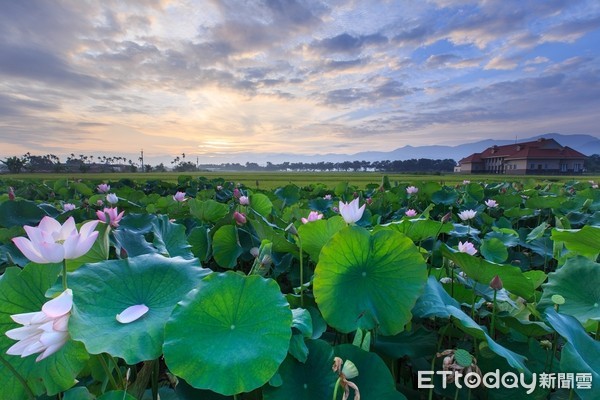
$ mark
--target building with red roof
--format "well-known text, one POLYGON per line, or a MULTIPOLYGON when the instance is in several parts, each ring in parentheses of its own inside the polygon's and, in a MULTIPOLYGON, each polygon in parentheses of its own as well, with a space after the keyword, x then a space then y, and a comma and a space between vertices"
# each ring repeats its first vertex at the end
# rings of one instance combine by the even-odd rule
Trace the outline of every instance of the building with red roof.
POLYGON ((492 146, 480 153, 475 153, 459 161, 460 173, 517 174, 581 174, 584 169, 584 162, 587 156, 567 146, 560 145, 556 140, 541 138, 535 141, 526 142, 500 146, 492 146))

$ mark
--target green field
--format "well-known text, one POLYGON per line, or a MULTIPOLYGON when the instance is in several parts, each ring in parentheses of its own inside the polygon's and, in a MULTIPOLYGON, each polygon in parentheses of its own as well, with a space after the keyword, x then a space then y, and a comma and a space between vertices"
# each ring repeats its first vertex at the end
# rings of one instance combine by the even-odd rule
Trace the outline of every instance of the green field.
POLYGON ((360 188, 372 183, 380 183, 384 175, 388 176, 392 184, 426 181, 434 181, 444 185, 453 185, 461 183, 465 180, 476 182, 522 181, 529 180, 541 182, 547 181, 556 182, 564 182, 572 180, 600 180, 600 176, 596 175, 576 176, 532 176, 488 175, 447 174, 412 174, 369 172, 245 172, 206 172, 184 173, 173 172, 157 173, 34 173, 10 174, 0 175, 0 180, 14 179, 32 181, 46 181, 60 179, 86 179, 102 182, 109 182, 124 179, 131 179, 136 181, 157 180, 172 182, 177 182, 177 178, 182 175, 190 175, 194 177, 218 178, 242 184, 248 187, 254 188, 258 185, 262 189, 272 189, 292 183, 299 186, 320 183, 332 188, 340 182, 347 182, 360 188))

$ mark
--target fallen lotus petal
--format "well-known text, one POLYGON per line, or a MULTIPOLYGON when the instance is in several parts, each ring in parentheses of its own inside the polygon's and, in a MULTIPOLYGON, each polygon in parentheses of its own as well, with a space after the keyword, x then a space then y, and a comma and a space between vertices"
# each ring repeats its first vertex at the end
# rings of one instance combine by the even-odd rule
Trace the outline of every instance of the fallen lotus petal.
POLYGON ((120 313, 116 315, 117 321, 124 324, 133 322, 141 317, 146 314, 150 310, 147 306, 143 304, 134 305, 127 308, 120 313))

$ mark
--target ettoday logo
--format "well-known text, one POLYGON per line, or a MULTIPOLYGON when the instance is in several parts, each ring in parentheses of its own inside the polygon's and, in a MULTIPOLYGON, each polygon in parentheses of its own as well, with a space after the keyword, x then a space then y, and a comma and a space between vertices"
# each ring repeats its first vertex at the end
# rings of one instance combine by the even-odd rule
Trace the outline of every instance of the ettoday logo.
POLYGON ((452 382, 460 389, 464 387, 474 389, 483 386, 490 389, 509 388, 523 388, 527 389, 526 393, 531 394, 538 387, 549 389, 571 389, 575 388, 580 389, 592 389, 592 373, 539 373, 541 374, 532 373, 529 377, 522 373, 517 374, 512 372, 501 373, 499 369, 481 375, 476 372, 463 373, 456 371, 418 371, 418 380, 417 384, 419 389, 430 389, 434 387, 433 382, 433 375, 442 375, 442 388, 446 388, 452 382))

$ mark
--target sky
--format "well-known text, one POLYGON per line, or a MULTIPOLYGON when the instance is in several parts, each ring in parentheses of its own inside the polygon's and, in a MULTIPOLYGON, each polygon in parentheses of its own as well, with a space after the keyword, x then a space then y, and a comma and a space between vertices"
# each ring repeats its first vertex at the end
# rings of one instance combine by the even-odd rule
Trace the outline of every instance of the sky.
POLYGON ((182 153, 202 163, 248 161, 257 153, 315 154, 387 151, 407 145, 454 145, 481 140, 523 138, 551 132, 600 136, 600 2, 596 0, 224 0, 102 0, 21 0, 0 2, 0 158, 29 152, 38 155, 51 154, 138 155, 143 148, 146 158, 169 160, 182 153))

